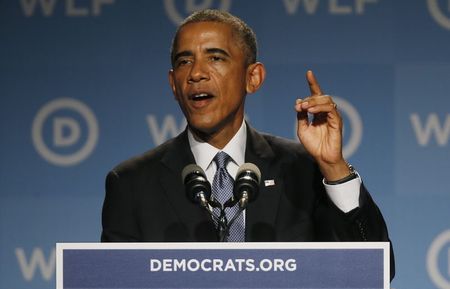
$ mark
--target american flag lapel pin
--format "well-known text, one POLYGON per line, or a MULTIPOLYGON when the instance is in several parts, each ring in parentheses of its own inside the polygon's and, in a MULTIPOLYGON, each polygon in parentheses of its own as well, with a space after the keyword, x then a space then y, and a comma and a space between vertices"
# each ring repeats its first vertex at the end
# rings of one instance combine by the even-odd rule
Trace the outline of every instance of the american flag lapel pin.
POLYGON ((265 187, 274 186, 275 186, 275 180, 273 179, 269 179, 271 180, 264 180, 264 183, 265 187))

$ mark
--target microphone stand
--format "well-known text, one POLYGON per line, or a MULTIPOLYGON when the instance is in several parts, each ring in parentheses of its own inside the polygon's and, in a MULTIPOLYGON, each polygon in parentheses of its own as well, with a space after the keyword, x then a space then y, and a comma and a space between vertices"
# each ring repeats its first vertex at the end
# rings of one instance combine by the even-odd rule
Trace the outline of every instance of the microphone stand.
POLYGON ((229 234, 230 229, 232 225, 235 221, 242 213, 245 209, 247 203, 244 205, 240 203, 239 205, 239 209, 230 221, 228 222, 225 212, 225 208, 230 208, 237 204, 239 200, 232 198, 223 204, 223 205, 213 199, 209 200, 209 207, 207 210, 210 214, 215 226, 217 224, 218 235, 219 237, 219 242, 226 242, 226 238, 229 234), (211 208, 220 208, 220 215, 217 217, 213 212, 211 208))
MULTIPOLYGON (((230 221, 225 223, 225 227, 223 232, 220 231, 220 229, 219 229, 219 233, 223 233, 220 236, 220 242, 225 242, 225 238, 229 235, 229 231, 232 225, 239 216, 241 215, 245 208, 245 206, 239 206, 239 209, 230 221)), ((237 199, 231 198, 229 201, 225 202, 225 203, 221 209, 221 215, 223 214, 225 218, 225 222, 226 221, 225 212, 225 208, 230 207, 230 208, 234 206, 238 201, 237 199)))
POLYGON ((227 237, 229 229, 228 221, 225 214, 225 208, 222 206, 221 205, 220 211, 220 215, 217 221, 218 228, 219 240, 221 242, 225 242, 225 238, 227 237))
POLYGON ((203 208, 207 211, 211 218, 213 222, 213 225, 216 226, 217 224, 218 235, 220 242, 225 242, 225 239, 228 233, 229 229, 228 221, 226 217, 225 210, 224 206, 220 203, 215 200, 216 199, 211 198, 209 201, 207 206, 203 206, 203 208), (219 216, 216 216, 213 211, 214 208, 219 208, 220 212, 219 216))
POLYGON ((236 212, 236 213, 230 221, 226 226, 225 230, 220 241, 221 242, 225 242, 225 236, 226 238, 229 234, 229 231, 232 225, 237 218, 241 215, 244 210, 245 209, 240 207, 238 212, 236 212))

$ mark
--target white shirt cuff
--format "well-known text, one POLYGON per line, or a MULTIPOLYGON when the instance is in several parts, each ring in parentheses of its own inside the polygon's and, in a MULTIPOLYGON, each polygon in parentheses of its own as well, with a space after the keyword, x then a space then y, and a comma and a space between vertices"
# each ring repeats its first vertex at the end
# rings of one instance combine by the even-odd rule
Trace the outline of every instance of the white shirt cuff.
POLYGON ((359 174, 358 173, 358 177, 342 184, 332 185, 326 184, 324 179, 323 181, 326 191, 328 195, 334 204, 342 211, 346 213, 358 207, 359 207, 359 200, 361 181, 359 174))

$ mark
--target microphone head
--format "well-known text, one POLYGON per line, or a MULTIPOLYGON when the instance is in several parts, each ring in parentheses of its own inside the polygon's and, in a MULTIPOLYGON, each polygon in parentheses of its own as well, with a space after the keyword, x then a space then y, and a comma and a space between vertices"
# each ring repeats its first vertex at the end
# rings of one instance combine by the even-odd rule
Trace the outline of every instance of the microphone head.
POLYGON ((183 168, 181 175, 182 179, 182 182, 185 183, 186 178, 189 174, 194 173, 196 173, 205 176, 205 174, 202 168, 199 166, 195 164, 189 164, 183 168))
POLYGON ((200 194, 202 193, 205 198, 209 201, 211 194, 211 186, 207 179, 205 174, 202 168, 195 164, 188 164, 182 171, 182 181, 185 186, 185 191, 187 196, 189 200, 195 203, 201 203, 200 194))
POLYGON ((249 202, 253 201, 257 198, 259 191, 259 184, 261 177, 261 173, 258 167, 252 163, 245 163, 240 166, 236 175, 234 186, 234 198, 239 200, 243 197, 244 193, 246 194, 249 202))

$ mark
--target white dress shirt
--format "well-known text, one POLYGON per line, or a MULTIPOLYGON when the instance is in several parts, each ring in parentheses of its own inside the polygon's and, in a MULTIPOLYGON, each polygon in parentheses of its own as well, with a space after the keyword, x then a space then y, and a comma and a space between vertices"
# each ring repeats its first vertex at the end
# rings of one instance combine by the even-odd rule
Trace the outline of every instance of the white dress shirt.
MULTIPOLYGON (((206 142, 200 140, 195 137, 188 128, 188 136, 190 147, 196 162, 205 172, 207 179, 211 184, 213 181, 214 175, 217 169, 213 159, 219 151, 223 151, 229 155, 232 160, 227 165, 227 169, 230 175, 234 178, 240 166, 245 163, 245 153, 247 137, 247 130, 245 122, 244 120, 238 131, 222 150, 215 147, 206 142)), ((359 206, 359 199, 361 180, 358 173, 358 178, 349 181, 338 185, 329 185, 323 182, 326 192, 335 205, 344 212, 346 213, 359 206)))

